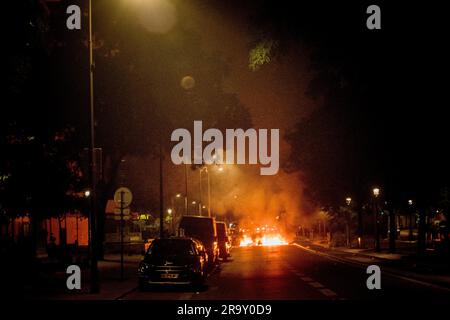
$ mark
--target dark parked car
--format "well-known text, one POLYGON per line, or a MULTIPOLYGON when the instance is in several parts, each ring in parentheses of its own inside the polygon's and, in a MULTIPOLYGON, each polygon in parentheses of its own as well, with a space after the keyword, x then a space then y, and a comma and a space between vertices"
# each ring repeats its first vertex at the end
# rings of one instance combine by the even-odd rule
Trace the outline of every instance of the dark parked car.
POLYGON ((179 229, 179 234, 185 236, 194 238, 199 240, 205 246, 207 254, 209 258, 209 267, 212 267, 218 260, 219 252, 217 240, 217 235, 215 219, 214 218, 198 216, 183 216, 180 222, 179 229))
POLYGON ((219 256, 225 261, 227 260, 230 255, 231 243, 230 238, 228 233, 228 229, 225 222, 216 222, 216 226, 218 238, 219 256))
POLYGON ((206 277, 206 272, 207 256, 204 246, 198 241, 194 239, 183 237, 173 237, 153 240, 144 257, 139 266, 138 272, 140 289, 144 289, 148 284, 168 284, 201 285, 204 281, 206 277))

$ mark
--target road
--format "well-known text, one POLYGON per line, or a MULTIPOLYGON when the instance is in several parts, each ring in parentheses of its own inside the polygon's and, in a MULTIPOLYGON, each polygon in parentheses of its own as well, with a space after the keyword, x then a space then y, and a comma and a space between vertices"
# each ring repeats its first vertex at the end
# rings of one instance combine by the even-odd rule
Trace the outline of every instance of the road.
POLYGON ((310 252, 295 245, 256 247, 247 247, 235 248, 230 261, 222 264, 209 278, 204 289, 198 292, 193 291, 186 288, 157 288, 144 292, 134 290, 122 296, 121 299, 180 299, 184 300, 235 299, 280 299, 284 300, 297 299, 309 300, 386 299, 415 299, 420 298, 437 299, 450 301, 450 290, 413 281, 403 277, 398 277, 381 273, 381 290, 369 290, 366 285, 367 276, 365 268, 337 261, 310 252))

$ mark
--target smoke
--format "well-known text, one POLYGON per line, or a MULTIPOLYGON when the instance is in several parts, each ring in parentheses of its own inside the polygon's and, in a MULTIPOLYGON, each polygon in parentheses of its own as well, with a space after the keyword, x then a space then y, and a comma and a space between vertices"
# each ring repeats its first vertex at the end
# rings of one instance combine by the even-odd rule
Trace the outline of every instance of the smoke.
POLYGON ((250 225, 261 226, 265 225, 276 226, 285 232, 293 232, 301 222, 304 215, 304 208, 302 200, 302 190, 298 174, 289 174, 281 171, 275 176, 260 176, 258 169, 250 166, 229 165, 225 167, 222 173, 214 175, 213 185, 215 189, 212 207, 216 214, 219 218, 224 217, 231 212, 241 225, 250 225))

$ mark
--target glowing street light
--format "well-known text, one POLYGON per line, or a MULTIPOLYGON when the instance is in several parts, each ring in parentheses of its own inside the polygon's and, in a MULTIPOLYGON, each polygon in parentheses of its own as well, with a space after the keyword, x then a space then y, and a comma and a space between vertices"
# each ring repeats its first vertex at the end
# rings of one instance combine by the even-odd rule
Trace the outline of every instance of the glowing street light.
POLYGON ((87 198, 91 195, 90 190, 86 190, 84 193, 84 196, 87 198))
POLYGON ((172 214, 173 210, 170 208, 166 210, 168 211, 167 212, 169 215, 172 214))
POLYGON ((408 203, 410 206, 413 205, 413 200, 408 200, 408 203))
POLYGON ((375 248, 376 252, 380 252, 381 251, 380 238, 380 228, 379 223, 378 201, 378 197, 380 193, 380 189, 378 187, 374 187, 376 188, 373 188, 373 194, 375 198, 374 205, 375 228, 375 248))
POLYGON ((350 197, 348 197, 344 200, 346 200, 346 204, 349 206, 351 204, 352 198, 350 197))
POLYGON ((378 197, 380 193, 380 189, 377 187, 373 189, 373 195, 376 197, 378 197))

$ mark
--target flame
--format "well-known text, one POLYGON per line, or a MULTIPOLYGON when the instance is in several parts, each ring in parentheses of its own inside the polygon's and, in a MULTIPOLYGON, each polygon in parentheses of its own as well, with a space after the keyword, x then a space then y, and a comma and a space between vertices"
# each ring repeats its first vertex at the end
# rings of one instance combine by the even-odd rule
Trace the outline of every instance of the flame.
POLYGON ((244 246, 248 246, 253 244, 253 241, 250 236, 244 235, 240 242, 240 246, 242 247, 244 246))
POLYGON ((289 243, 279 234, 275 234, 277 235, 264 235, 260 238, 255 241, 252 240, 252 238, 245 234, 240 242, 240 247, 247 246, 256 245, 269 246, 286 245, 289 243))
POLYGON ((269 235, 264 235, 261 240, 262 245, 265 246, 283 245, 287 245, 288 243, 281 235, 277 234, 278 235, 267 236, 269 235))

